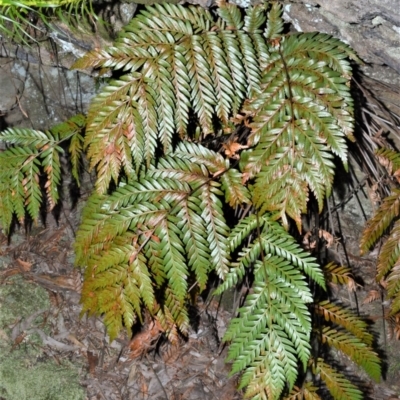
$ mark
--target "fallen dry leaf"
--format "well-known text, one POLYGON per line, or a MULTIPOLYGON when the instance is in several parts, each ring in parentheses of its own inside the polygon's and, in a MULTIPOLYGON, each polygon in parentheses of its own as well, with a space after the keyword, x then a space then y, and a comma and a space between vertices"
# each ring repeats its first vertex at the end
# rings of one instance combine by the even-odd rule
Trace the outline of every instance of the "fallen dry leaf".
POLYGON ((228 141, 227 143, 223 143, 223 144, 225 155, 229 157, 230 158, 238 159, 239 157, 240 156, 236 153, 241 150, 249 147, 247 146, 239 144, 241 143, 235 142, 234 140, 232 141, 228 141))
POLYGON ((147 352, 151 348, 152 344, 160 335, 163 330, 159 322, 157 320, 150 322, 148 329, 139 333, 134 336, 129 345, 129 357, 132 359, 139 357, 147 352))
POLYGON ((335 239, 333 235, 328 232, 324 230, 320 229, 319 232, 319 237, 324 239, 326 242, 326 247, 329 248, 335 243, 335 239))
POLYGON ((97 355, 93 352, 89 350, 87 351, 87 355, 89 366, 89 373, 93 375, 95 374, 95 370, 98 364, 99 359, 97 355))
POLYGON ((32 264, 31 262, 24 261, 19 258, 17 258, 16 261, 20 269, 24 272, 29 272, 31 270, 32 264))

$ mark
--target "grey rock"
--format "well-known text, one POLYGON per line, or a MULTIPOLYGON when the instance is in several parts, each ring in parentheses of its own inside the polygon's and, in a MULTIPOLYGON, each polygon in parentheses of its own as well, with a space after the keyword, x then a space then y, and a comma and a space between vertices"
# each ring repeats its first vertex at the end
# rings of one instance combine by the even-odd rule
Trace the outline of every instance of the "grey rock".
POLYGON ((10 111, 11 111, 13 107, 17 105, 19 97, 23 90, 24 85, 23 80, 16 76, 12 74, 11 70, 13 65, 13 60, 9 58, 0 58, 0 114, 5 114, 10 111))
POLYGON ((400 0, 361 0, 357 1, 351 0, 308 0, 306 1, 284 1, 284 17, 287 22, 291 22, 296 30, 305 32, 318 31, 330 34, 341 39, 352 46, 364 62, 380 65, 387 65, 400 74, 400 0))
MULTIPOLYGON (((60 67, 48 66, 13 60, 8 76, 8 82, 21 82, 23 87, 19 90, 18 105, 13 108, 8 107, 17 99, 15 93, 11 93, 7 104, 8 110, 4 118, 8 126, 33 128, 38 129, 46 129, 69 118, 77 113, 86 111, 95 91, 95 82, 93 78, 77 71, 70 71, 60 67)), ((10 92, 15 88, 10 86, 10 92)), ((0 96, 1 99, 7 96, 0 96)))

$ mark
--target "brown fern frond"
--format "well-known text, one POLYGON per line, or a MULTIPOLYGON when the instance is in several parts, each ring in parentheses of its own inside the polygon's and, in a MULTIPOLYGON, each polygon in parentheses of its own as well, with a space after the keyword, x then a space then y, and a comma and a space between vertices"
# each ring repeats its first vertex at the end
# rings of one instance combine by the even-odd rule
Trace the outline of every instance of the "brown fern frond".
POLYGON ((362 304, 368 304, 381 299, 382 296, 380 291, 376 290, 370 290, 367 294, 367 295, 363 301, 362 304))
POLYGON ((373 340, 372 334, 367 331, 368 326, 366 322, 364 321, 351 311, 337 304, 332 303, 328 300, 317 303, 315 307, 316 312, 324 317, 326 321, 332 322, 344 328, 353 334, 365 343, 371 347, 373 340))
POLYGON ((400 170, 400 153, 394 150, 386 148, 381 148, 376 151, 376 155, 381 165, 384 166, 390 176, 396 176, 399 174, 400 170))
POLYGON ((386 318, 387 322, 388 322, 389 330, 388 335, 389 339, 395 338, 396 340, 400 340, 400 313, 396 313, 395 315, 392 315, 386 318))
POLYGON ((363 400, 364 396, 362 392, 347 379, 344 375, 340 373, 329 365, 323 359, 319 358, 313 366, 313 370, 316 375, 319 374, 322 380, 332 395, 334 399, 347 400, 363 400))
POLYGON ((318 389, 309 382, 307 382, 301 387, 295 386, 290 393, 290 395, 286 396, 285 396, 283 400, 322 400, 322 398, 318 395, 317 391, 318 389))
POLYGON ((393 189, 392 194, 384 199, 383 202, 372 218, 368 221, 363 233, 360 243, 360 247, 361 253, 365 253, 370 249, 389 227, 393 220, 399 216, 400 212, 400 189, 393 189))
POLYGON ((351 360, 363 368, 374 380, 379 381, 381 373, 380 366, 380 361, 378 356, 364 341, 342 329, 338 330, 325 327, 322 331, 322 342, 334 347, 350 357, 351 360))
MULTIPOLYGON (((400 251, 400 219, 397 220, 392 229, 388 238, 382 247, 378 258, 377 273, 376 280, 379 282, 387 273, 393 269, 395 264, 399 263, 400 251)), ((394 278, 392 277, 390 286, 393 288, 394 278)), ((388 292, 392 292, 390 288, 388 292)))
POLYGON ((340 266, 332 262, 322 267, 327 281, 334 284, 347 285, 350 290, 355 290, 356 285, 351 271, 349 267, 344 266, 340 266))

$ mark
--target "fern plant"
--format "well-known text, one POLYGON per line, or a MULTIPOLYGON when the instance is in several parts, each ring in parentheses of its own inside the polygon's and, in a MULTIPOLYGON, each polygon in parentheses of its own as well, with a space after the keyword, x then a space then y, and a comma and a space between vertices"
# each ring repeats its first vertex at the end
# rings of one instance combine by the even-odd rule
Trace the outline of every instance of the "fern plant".
POLYGON ((24 223, 27 215, 36 222, 39 217, 43 201, 43 190, 46 195, 47 210, 51 211, 59 200, 59 188, 61 180, 61 168, 60 155, 64 153, 63 142, 69 143, 68 153, 71 155, 72 173, 79 185, 79 161, 81 156, 83 139, 81 132, 85 124, 85 117, 81 115, 76 115, 69 120, 56 126, 45 132, 29 129, 10 129, 0 132, 0 139, 10 145, 5 151, 0 152, 0 224, 8 231, 15 215, 20 223, 24 223))
POLYGON ((8 130, 2 137, 12 145, 3 155, 4 163, 16 155, 12 169, 20 171, 17 180, 11 173, 0 175, 0 187, 8 200, 2 203, 2 225, 8 230, 14 213, 21 221, 26 211, 36 219, 41 199, 37 182, 42 171, 50 205, 57 201, 54 189, 59 183, 55 153, 60 150, 59 140, 69 140, 76 179, 79 159, 84 151, 91 169, 97 172, 95 190, 85 206, 75 244, 77 265, 86 268, 82 294, 83 313, 103 315, 111 340, 125 327, 130 335, 132 326, 143 319, 144 310, 154 318, 172 341, 189 331, 189 290, 194 287, 200 292, 206 288, 212 273, 222 281, 217 294, 240 283, 245 275, 251 277, 252 287, 237 317, 232 320, 223 340, 230 343, 228 359, 233 361, 233 372, 243 372, 240 386, 246 389, 246 396, 255 399, 277 399, 285 395, 319 398, 313 383, 304 380, 306 370, 313 367, 315 374, 326 378, 326 385, 335 399, 360 398, 360 392, 341 374, 330 367, 311 346, 314 335, 312 316, 319 313, 331 322, 318 339, 344 352, 374 378, 379 379, 379 363, 364 325, 351 314, 328 303, 322 303, 312 294, 310 287, 326 288, 324 275, 315 258, 300 247, 288 229, 294 224, 301 231, 301 215, 306 211, 310 194, 316 198, 320 208, 332 189, 335 157, 347 165, 346 138, 352 139, 353 105, 349 90, 351 71, 349 59, 358 59, 347 45, 325 34, 283 34, 282 9, 277 3, 257 5, 244 11, 222 1, 214 13, 198 7, 167 4, 144 8, 129 24, 111 47, 90 52, 75 63, 75 68, 106 68, 117 71, 119 78, 110 81, 94 99, 87 114, 84 136, 72 120, 62 135, 58 129, 42 132, 8 130), (22 148, 29 143, 26 136, 34 139, 28 154, 22 148))

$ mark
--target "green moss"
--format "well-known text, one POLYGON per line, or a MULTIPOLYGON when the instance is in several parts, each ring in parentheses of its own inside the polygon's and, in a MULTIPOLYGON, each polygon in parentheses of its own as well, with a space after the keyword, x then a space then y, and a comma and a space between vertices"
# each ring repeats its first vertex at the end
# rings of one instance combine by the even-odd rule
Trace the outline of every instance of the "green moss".
POLYGON ((79 380, 78 369, 70 363, 64 360, 62 361, 62 365, 58 365, 54 362, 49 360, 41 361, 41 357, 37 355, 32 349, 28 349, 29 343, 12 352, 8 349, 4 348, 0 349, 0 396, 7 400, 80 400, 85 398, 85 394, 83 389, 79 384, 79 380))
MULTIPOLYGON (((50 308, 50 304, 46 290, 36 284, 27 282, 20 275, 7 280, 7 284, 0 285, 0 398, 7 400, 84 400, 86 391, 79 385, 79 368, 68 361, 62 359, 59 365, 53 359, 49 359, 45 352, 39 335, 35 333, 28 335, 26 342, 22 342, 17 348, 13 349, 13 343, 10 338, 11 334, 11 328, 20 321, 27 318, 39 310, 45 310, 50 308)), ((43 313, 40 313, 29 328, 37 327, 43 323, 43 313)), ((49 332, 50 328, 41 326, 42 331, 49 332)))
POLYGON ((16 322, 21 318, 25 318, 31 315, 38 310, 50 308, 50 304, 46 290, 36 284, 30 283, 25 280, 20 276, 16 276, 7 280, 7 285, 0 285, 0 329, 4 329, 8 325, 16 322))

